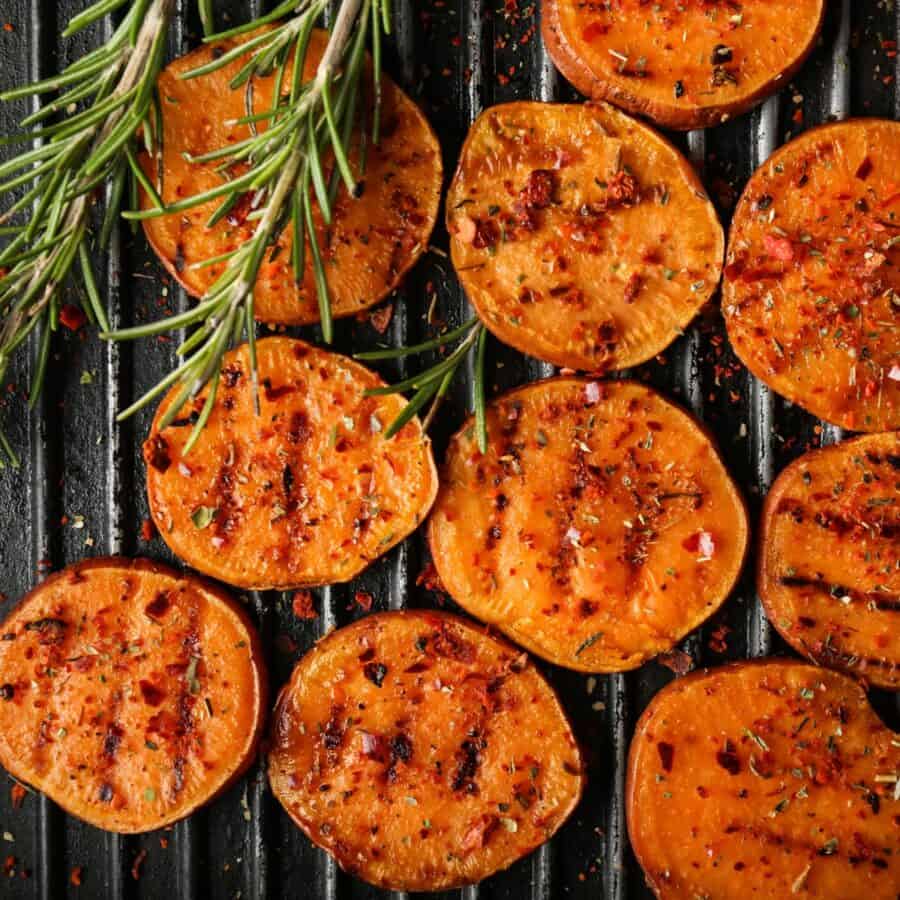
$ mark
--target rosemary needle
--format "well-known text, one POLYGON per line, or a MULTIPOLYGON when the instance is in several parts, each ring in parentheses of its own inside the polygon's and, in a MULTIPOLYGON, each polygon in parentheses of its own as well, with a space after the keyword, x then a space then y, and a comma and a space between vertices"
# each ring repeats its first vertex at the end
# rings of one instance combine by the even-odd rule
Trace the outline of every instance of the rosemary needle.
POLYGON ((400 413, 385 431, 385 437, 389 438, 396 434, 427 404, 431 404, 422 425, 427 430, 467 355, 475 347, 474 374, 474 403, 476 435, 480 452, 486 453, 488 441, 487 436, 484 375, 487 332, 477 315, 467 322, 431 340, 412 346, 359 353, 354 359, 372 361, 403 358, 444 347, 461 338, 460 342, 450 355, 436 363, 429 369, 389 386, 367 390, 366 395, 383 395, 413 391, 413 396, 400 413))
MULTIPOLYGON (((247 115, 241 120, 252 131, 248 138, 196 158, 195 162, 219 161, 221 171, 237 170, 242 173, 209 190, 167 206, 125 213, 127 219, 139 220, 191 209, 216 199, 220 202, 209 223, 220 220, 246 193, 253 196, 255 232, 238 249, 217 258, 224 270, 192 310, 160 321, 104 334, 110 340, 131 340, 196 324, 198 330, 178 349, 182 362, 174 372, 119 415, 122 419, 146 405, 166 386, 180 384, 180 392, 164 418, 163 428, 219 374, 224 353, 246 333, 256 386, 255 356, 254 289, 262 265, 284 229, 291 228, 293 238, 292 263, 297 281, 303 279, 307 245, 317 293, 323 338, 330 344, 333 330, 324 259, 315 234, 313 209, 316 204, 324 222, 330 222, 337 183, 343 183, 352 197, 356 194, 358 177, 349 164, 349 145, 362 83, 367 40, 390 29, 390 0, 343 0, 323 55, 312 80, 303 81, 302 74, 313 27, 328 5, 328 0, 290 0, 252 22, 206 38, 207 42, 242 36, 289 16, 270 29, 254 35, 219 57, 180 76, 186 79, 201 77, 238 60, 244 61, 229 86, 248 91, 247 115), (253 112, 252 89, 254 78, 271 76, 275 78, 274 105, 269 111, 253 112), (321 161, 330 154, 337 163, 329 178, 321 161), (265 131, 256 131, 256 122, 267 122, 265 131)), ((207 416, 200 414, 184 452, 198 439, 207 416)), ((380 79, 380 54, 373 56, 375 85, 380 79)))
MULTIPOLYGON (((39 334, 40 352, 29 394, 33 406, 41 391, 48 360, 51 334, 58 329, 65 281, 77 259, 86 295, 84 310, 88 318, 108 330, 107 316, 95 283, 89 255, 91 213, 101 188, 109 188, 99 244, 104 249, 118 216, 126 182, 131 176, 132 143, 140 130, 151 147, 156 135, 154 93, 156 80, 164 61, 166 31, 175 9, 175 0, 134 0, 108 42, 50 78, 10 90, 0 96, 3 101, 55 93, 56 97, 23 120, 21 132, 0 139, 0 146, 33 143, 33 147, 0 164, 0 196, 7 201, 0 218, 7 241, 0 251, 0 381, 4 380, 13 354, 33 331, 39 334)), ((127 4, 130 0, 99 0, 71 19, 63 35, 68 37, 127 4)), ((0 434, 0 446, 15 466, 19 463, 8 441, 0 434)))

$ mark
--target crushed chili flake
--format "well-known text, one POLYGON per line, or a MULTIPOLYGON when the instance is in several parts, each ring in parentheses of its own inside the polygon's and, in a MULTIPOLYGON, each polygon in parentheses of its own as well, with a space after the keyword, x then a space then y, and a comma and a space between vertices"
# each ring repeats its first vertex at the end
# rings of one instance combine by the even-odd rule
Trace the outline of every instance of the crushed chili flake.
POLYGON ((66 304, 62 306, 59 315, 59 320, 62 325, 71 331, 76 332, 86 323, 86 316, 82 309, 72 304, 66 304))
POLYGON ((416 586, 424 587, 427 590, 442 593, 447 593, 446 589, 442 582, 435 566, 433 562, 429 562, 418 575, 416 579, 416 586))
POLYGON ((71 871, 69 880, 72 885, 77 887, 82 885, 83 866, 74 866, 71 871))
POLYGON ((154 524, 151 519, 146 518, 142 520, 140 531, 140 539, 145 542, 150 542, 158 535, 154 524))
POLYGON ((794 260, 794 251, 792 243, 786 238, 780 237, 770 234, 765 234, 763 241, 765 250, 768 255, 785 262, 794 260))
POLYGON ((378 334, 384 334, 389 326, 393 315, 393 304, 387 304, 374 310, 369 313, 369 323, 378 334))
POLYGON ((671 670, 678 676, 682 676, 693 670, 694 666, 694 659, 687 653, 679 649, 675 649, 657 656, 657 661, 671 670))
POLYGON ((27 793, 26 789, 20 784, 17 783, 12 785, 10 792, 11 802, 14 809, 19 809, 23 803, 27 793))
POLYGON ((317 619, 318 614, 315 608, 313 596, 311 592, 307 590, 303 590, 294 592, 292 600, 292 609, 293 613, 298 619, 307 620, 317 619))
POLYGON ((353 600, 355 605, 360 609, 367 612, 371 610, 373 605, 374 599, 371 593, 363 591, 356 591, 353 600))
POLYGON ((137 855, 134 860, 131 869, 132 878, 136 881, 140 880, 141 874, 141 867, 148 853, 147 849, 142 849, 137 855))

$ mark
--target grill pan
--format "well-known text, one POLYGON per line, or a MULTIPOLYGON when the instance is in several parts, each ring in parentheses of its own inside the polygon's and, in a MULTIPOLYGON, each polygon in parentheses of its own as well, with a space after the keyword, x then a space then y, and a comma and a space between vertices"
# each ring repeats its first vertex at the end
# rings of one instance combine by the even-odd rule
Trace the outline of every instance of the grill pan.
MULTIPOLYGON (((152 408, 119 426, 114 415, 171 369, 175 343, 156 340, 114 347, 68 332, 59 336, 40 405, 29 419, 22 396, 36 355, 21 353, 10 378, 19 386, 3 415, 9 436, 24 461, 21 469, 0 472, 0 564, 3 613, 45 574, 86 556, 122 553, 175 562, 159 538, 147 544, 139 535, 147 513, 140 444, 149 427, 152 408)), ((12 804, 10 779, 0 776, 0 849, 7 877, 0 875, 0 896, 15 898, 210 898, 345 900, 408 897, 370 887, 344 874, 294 826, 271 795, 259 764, 225 796, 168 830, 137 836, 108 835, 66 815, 42 795, 28 793, 19 809, 12 804)), ((634 722, 651 698, 674 674, 657 662, 625 675, 587 676, 538 662, 560 694, 587 754, 590 783, 579 809, 551 843, 479 886, 435 895, 443 900, 548 900, 552 898, 650 898, 628 844, 624 816, 624 764, 634 722)), ((448 179, 470 122, 486 106, 515 99, 578 100, 574 91, 556 73, 540 41, 536 0, 394 0, 395 28, 388 50, 388 71, 422 106, 440 136, 448 179)), ((735 198, 753 170, 792 134, 829 120, 868 115, 895 118, 900 110, 892 50, 900 20, 893 0, 830 0, 822 39, 796 79, 761 107, 718 128, 673 137, 700 170, 726 224, 735 198)), ((842 434, 777 397, 745 371, 729 348, 717 309, 701 317, 662 357, 631 372, 698 414, 715 433, 727 465, 749 500, 755 523, 761 499, 776 473, 809 446, 840 440, 842 434)), ((292 614, 289 595, 270 593, 244 595, 262 633, 275 688, 285 681, 295 661, 323 633, 365 614, 354 601, 356 590, 371 593, 375 609, 434 606, 440 599, 415 583, 428 554, 418 533, 349 585, 316 590, 319 619, 301 622, 292 614)), ((58 36, 71 15, 84 7, 85 0, 0 0, 0 63, 0 89, 53 73, 110 34, 104 22, 66 42, 58 36)), ((122 228, 101 273, 113 324, 129 325, 187 306, 186 296, 162 272, 141 236, 122 228)), ((680 645, 697 666, 789 651, 766 622, 753 588, 752 562, 722 611, 680 645)), ((439 225, 430 251, 393 298, 394 314, 387 337, 399 345, 425 338, 428 307, 453 326, 471 314, 444 252, 448 237, 439 225)), ((553 373, 553 369, 490 340, 487 377, 492 393, 553 373)), ((438 457, 470 402, 472 382, 470 371, 454 388, 433 430, 438 457)), ((170 58, 196 45, 200 29, 192 0, 180 0, 169 43, 170 58)), ((344 352, 374 348, 378 336, 366 322, 337 321, 334 349, 344 352)), ((244 21, 264 3, 217 2, 218 23, 244 21)), ((887 723, 897 728, 900 710, 895 695, 872 692, 872 701, 887 723)), ((0 133, 9 134, 29 108, 26 100, 0 107, 0 133)), ((402 374, 402 363, 380 367, 391 380, 402 374)), ((319 341, 315 328, 297 333, 319 341)))

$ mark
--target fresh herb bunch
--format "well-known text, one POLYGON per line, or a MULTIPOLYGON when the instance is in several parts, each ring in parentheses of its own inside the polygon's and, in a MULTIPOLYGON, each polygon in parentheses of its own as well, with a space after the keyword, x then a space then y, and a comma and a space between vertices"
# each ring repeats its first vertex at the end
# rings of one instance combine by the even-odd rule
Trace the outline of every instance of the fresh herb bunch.
MULTIPOLYGON (((0 236, 9 239, 0 252, 0 383, 5 378, 12 355, 36 328, 40 334, 40 350, 28 400, 32 407, 40 394, 49 358, 51 335, 59 326, 63 286, 77 257, 87 298, 85 314, 105 331, 109 328, 90 262, 91 216, 96 197, 107 187, 109 192, 96 245, 106 249, 132 172, 158 203, 157 191, 136 164, 133 144, 139 131, 146 146, 152 150, 160 133, 159 107, 155 100, 155 84, 164 60, 166 33, 176 0, 99 0, 72 19, 63 34, 67 38, 130 2, 130 7, 109 41, 53 77, 0 94, 1 101, 53 93, 55 97, 21 121, 23 132, 0 139, 0 146, 33 142, 33 148, 0 165, 0 196, 9 200, 0 217, 0 236)), ((15 466, 19 463, 6 438, 0 433, 0 444, 15 466)))
POLYGON ((197 264, 203 266, 226 263, 221 275, 191 310, 162 320, 104 335, 113 340, 144 338, 196 324, 200 326, 178 347, 181 365, 119 416, 128 417, 175 383, 182 385, 177 399, 169 407, 161 427, 167 426, 187 402, 211 382, 209 393, 183 452, 190 451, 212 412, 224 353, 247 333, 255 391, 257 387, 255 343, 254 288, 262 264, 285 228, 292 228, 292 264, 296 279, 303 279, 307 238, 315 279, 323 337, 330 344, 333 328, 323 257, 315 235, 313 212, 315 202, 326 225, 330 224, 335 196, 341 183, 355 197, 366 160, 363 153, 359 172, 354 172, 347 157, 361 94, 367 41, 371 37, 374 78, 373 142, 378 143, 380 127, 381 34, 390 32, 390 0, 342 0, 326 49, 313 79, 304 82, 302 76, 312 30, 328 5, 327 0, 289 0, 251 23, 204 38, 207 42, 237 37, 293 14, 270 30, 258 33, 214 60, 180 76, 187 79, 205 75, 246 56, 246 61, 231 81, 231 88, 247 90, 248 115, 237 121, 252 128, 248 138, 192 159, 198 163, 218 162, 223 184, 165 207, 125 214, 135 220, 184 211, 213 200, 221 201, 207 224, 214 225, 245 196, 251 196, 253 236, 236 250, 197 264), (253 79, 272 75, 276 81, 272 108, 254 114, 252 104, 253 79), (322 158, 330 153, 336 162, 329 177, 322 158), (287 74, 287 62, 293 62, 293 73, 287 74), (263 132, 255 127, 261 122, 268 124, 263 132))
POLYGON ((487 333, 478 316, 474 316, 462 325, 428 341, 407 347, 366 352, 354 355, 357 360, 372 361, 403 358, 443 348, 457 340, 462 339, 453 352, 427 370, 389 386, 366 391, 366 395, 383 395, 411 391, 415 392, 405 407, 384 433, 389 439, 430 402, 430 407, 422 426, 427 430, 461 366, 474 346, 475 352, 473 380, 476 435, 480 451, 485 454, 488 443, 486 421, 484 372, 487 333))

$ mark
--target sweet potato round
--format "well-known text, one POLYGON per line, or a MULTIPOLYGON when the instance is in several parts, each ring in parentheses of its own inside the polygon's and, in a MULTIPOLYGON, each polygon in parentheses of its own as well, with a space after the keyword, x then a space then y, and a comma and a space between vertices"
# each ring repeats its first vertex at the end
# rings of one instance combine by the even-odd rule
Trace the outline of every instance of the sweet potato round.
POLYGON ((255 410, 248 349, 245 344, 226 355, 214 409, 194 448, 186 455, 182 453, 209 387, 162 432, 159 423, 178 392, 175 388, 161 403, 144 448, 150 509, 160 534, 176 555, 195 568, 232 585, 259 590, 319 585, 348 581, 416 529, 433 504, 438 482, 430 442, 416 418, 388 441, 382 433, 406 403, 402 396, 363 397, 365 389, 384 386, 378 376, 353 360, 289 338, 271 337, 257 342, 260 411, 255 410))
MULTIPOLYGON (((437 139, 420 109, 385 75, 383 79, 382 137, 379 146, 368 144, 363 194, 352 200, 342 185, 337 195, 332 226, 326 229, 315 206, 316 231, 323 253, 333 316, 349 316, 371 306, 390 293, 425 250, 436 219, 442 183, 441 153, 437 139)), ((181 81, 179 74, 208 62, 212 55, 231 48, 237 42, 230 40, 201 47, 172 62, 158 79, 164 126, 162 199, 169 204, 221 184, 221 176, 214 171, 218 163, 198 164, 185 161, 183 153, 199 155, 249 137, 249 127, 232 123, 246 114, 245 89, 232 90, 228 83, 243 64, 240 59, 211 74, 181 81)), ((247 220, 252 201, 249 195, 224 219, 209 229, 205 224, 220 202, 214 201, 189 211, 144 221, 145 235, 167 269, 194 296, 202 295, 222 272, 224 263, 195 270, 192 265, 228 252, 245 242, 253 234, 254 222, 247 220)), ((311 256, 308 247, 302 283, 298 284, 291 263, 291 228, 286 228, 277 242, 281 251, 269 255, 262 266, 255 294, 255 314, 260 321, 303 325, 320 320, 311 256)), ((254 80, 253 107, 258 113, 272 107, 273 76, 254 80)), ((314 31, 304 72, 310 79, 325 47, 327 32, 314 31)), ((350 156, 354 172, 359 172, 359 133, 350 156)), ((143 159, 148 173, 155 174, 156 162, 143 159)), ((147 209, 151 201, 144 195, 142 205, 147 209)))
POLYGON ((272 728, 269 775, 273 792, 299 827, 350 873, 380 887, 416 891, 439 890, 476 882, 510 865, 551 837, 575 808, 583 788, 582 760, 571 729, 553 690, 521 651, 461 619, 436 612, 408 611, 373 615, 329 635, 299 662, 278 700, 272 728))
POLYGON ((489 446, 487 455, 480 455, 470 422, 451 441, 428 534, 437 572, 451 596, 470 613, 504 631, 513 640, 554 663, 579 670, 603 673, 631 669, 671 647, 721 606, 739 575, 747 548, 748 524, 743 502, 706 433, 694 419, 645 386, 625 381, 605 383, 576 378, 555 378, 512 391, 490 403, 487 419, 489 446))
POLYGON ((736 352, 751 371, 779 393, 822 419, 848 429, 871 432, 900 428, 900 332, 896 326, 900 305, 900 192, 896 184, 900 161, 900 123, 871 119, 848 121, 811 130, 775 153, 751 178, 737 208, 730 235, 722 302, 728 333, 736 352))
POLYGON ((630 749, 626 791, 628 829, 632 847, 656 896, 664 900, 695 900, 700 897, 782 900, 796 896, 833 900, 895 900, 900 877, 895 785, 900 759, 897 736, 877 718, 859 684, 846 676, 803 663, 782 660, 741 663, 680 677, 657 694, 640 719, 630 749))
POLYGON ((453 262, 468 296, 491 331, 513 347, 554 364, 593 372, 635 366, 662 351, 683 331, 716 288, 721 271, 725 239, 715 211, 693 169, 681 153, 650 128, 606 104, 574 105, 519 102, 492 107, 478 118, 469 133, 446 201, 453 262))
POLYGON ((245 612, 221 588, 147 560, 101 558, 75 564, 46 579, 14 608, 3 623, 0 649, 0 761, 12 775, 44 792, 67 812, 109 832, 132 833, 154 830, 186 817, 226 789, 244 771, 254 757, 266 712, 267 680, 257 634, 245 612))
POLYGON ((900 436, 896 433, 865 436, 805 454, 781 472, 767 497, 763 513, 758 568, 758 591, 770 620, 793 647, 816 662, 854 674, 875 685, 900 690, 900 471, 900 436))
POLYGON ((744 0, 740 3, 700 0, 665 0, 651 4, 641 0, 616 0, 606 3, 586 3, 581 0, 542 0, 542 36, 555 65, 569 81, 588 97, 612 102, 633 113, 646 115, 667 128, 686 129, 711 127, 747 110, 788 83, 812 50, 824 19, 825 0, 799 0, 789 6, 769 0, 744 0))

